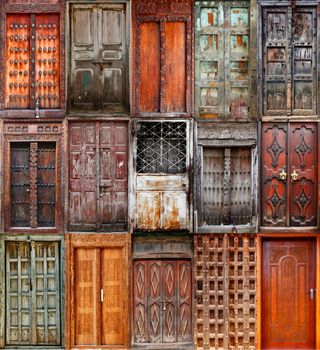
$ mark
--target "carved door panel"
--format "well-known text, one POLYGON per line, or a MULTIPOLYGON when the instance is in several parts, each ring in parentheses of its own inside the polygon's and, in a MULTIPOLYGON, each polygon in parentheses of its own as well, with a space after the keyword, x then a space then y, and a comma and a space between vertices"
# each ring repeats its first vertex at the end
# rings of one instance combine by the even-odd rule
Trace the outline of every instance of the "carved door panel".
POLYGON ((56 163, 57 165, 56 147, 56 143, 40 142, 33 142, 29 143, 21 142, 12 142, 10 145, 10 161, 11 165, 10 178, 11 223, 11 227, 55 227, 56 223, 56 192, 57 175, 56 163))
POLYGON ((285 241, 281 240, 263 241, 262 292, 262 349, 291 349, 295 348, 304 349, 311 349, 315 348, 315 277, 315 251, 313 241, 299 240, 285 241))
POLYGON ((134 262, 134 343, 167 343, 188 342, 192 342, 192 304, 191 293, 192 289, 191 276, 191 265, 189 261, 179 260, 152 260, 148 261, 144 260, 134 262))
POLYGON ((123 263, 122 248, 77 248, 75 251, 75 295, 74 299, 75 319, 75 345, 118 345, 120 346, 124 344, 125 330, 126 325, 124 309, 123 270, 123 263))
POLYGON ((70 151, 69 166, 70 170, 69 191, 69 212, 70 228, 78 230, 101 230, 114 231, 125 230, 127 226, 127 179, 128 175, 127 164, 127 151, 128 145, 127 124, 120 122, 88 123, 70 123, 70 151))
POLYGON ((93 110, 99 110, 103 109, 109 112, 122 112, 127 110, 128 91, 127 90, 127 34, 125 5, 119 4, 108 5, 74 5, 72 8, 72 39, 72 59, 71 68, 72 92, 71 102, 72 106, 78 109, 93 110))
POLYGON ((249 86, 249 3, 245 1, 239 2, 235 5, 230 3, 217 1, 203 3, 199 1, 196 4, 196 33, 195 37, 196 57, 196 87, 195 100, 197 115, 203 118, 230 117, 234 119, 244 119, 248 117, 249 86), (223 83, 225 80, 230 82, 229 86, 223 83))
POLYGON ((59 244, 54 242, 46 243, 40 242, 25 243, 19 242, 11 242, 6 244, 6 276, 7 320, 6 341, 7 345, 59 345, 61 341, 60 336, 60 280, 59 257, 59 244))
POLYGON ((60 50, 59 15, 55 14, 37 15, 11 15, 7 15, 6 34, 7 32, 6 43, 6 108, 14 109, 35 108, 38 99, 40 108, 59 108, 60 102, 60 50))
POLYGON ((288 126, 285 124, 264 124, 262 130, 262 151, 263 149, 262 168, 263 185, 262 190, 262 221, 265 226, 317 226, 317 180, 318 176, 317 165, 317 126, 313 123, 292 123, 288 126))
POLYGON ((316 58, 317 44, 317 24, 316 9, 312 7, 306 7, 299 6, 292 10, 291 7, 267 8, 263 8, 263 72, 264 76, 263 85, 263 115, 314 115, 318 112, 316 103, 317 97, 316 58), (292 34, 290 29, 292 26, 292 34))
POLYGON ((317 200, 318 196, 317 189, 317 183, 318 179, 317 174, 318 159, 317 144, 318 137, 316 124, 308 123, 298 125, 292 124, 290 132, 290 170, 291 174, 290 189, 291 196, 290 201, 290 225, 295 226, 313 226, 317 225, 317 200))

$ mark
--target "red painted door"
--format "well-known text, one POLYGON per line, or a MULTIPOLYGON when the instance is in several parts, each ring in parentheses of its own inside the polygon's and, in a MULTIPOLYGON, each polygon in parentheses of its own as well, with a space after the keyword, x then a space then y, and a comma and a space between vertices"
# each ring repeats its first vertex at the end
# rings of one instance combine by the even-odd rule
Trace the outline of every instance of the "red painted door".
POLYGON ((191 262, 183 260, 140 260, 135 262, 134 267, 134 339, 135 343, 167 343, 192 342, 192 304, 191 262))
POLYGON ((266 123, 262 127, 262 226, 317 226, 317 180, 318 176, 317 165, 317 125, 313 123, 293 123, 289 124, 281 123, 266 123))
POLYGON ((269 240, 263 242, 262 289, 262 349, 315 349, 315 297, 314 293, 315 283, 315 251, 313 242, 306 240, 269 240))

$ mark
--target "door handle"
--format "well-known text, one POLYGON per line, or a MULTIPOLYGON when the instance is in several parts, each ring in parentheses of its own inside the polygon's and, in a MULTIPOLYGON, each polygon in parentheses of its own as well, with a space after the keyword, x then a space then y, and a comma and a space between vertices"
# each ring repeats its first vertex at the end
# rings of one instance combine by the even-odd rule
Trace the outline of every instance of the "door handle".
POLYGON ((279 174, 279 176, 281 180, 285 180, 287 178, 287 174, 284 170, 283 168, 279 174))
POLYGON ((163 308, 162 306, 163 311, 166 311, 166 301, 160 301, 161 304, 163 304, 163 308))
POLYGON ((295 169, 294 170, 291 174, 291 179, 294 181, 298 180, 299 175, 298 174, 295 169))
POLYGON ((316 289, 312 288, 311 287, 309 291, 306 292, 309 293, 310 293, 310 300, 314 300, 316 291, 316 289))
POLYGON ((100 291, 100 300, 102 304, 104 300, 104 291, 102 288, 100 291))

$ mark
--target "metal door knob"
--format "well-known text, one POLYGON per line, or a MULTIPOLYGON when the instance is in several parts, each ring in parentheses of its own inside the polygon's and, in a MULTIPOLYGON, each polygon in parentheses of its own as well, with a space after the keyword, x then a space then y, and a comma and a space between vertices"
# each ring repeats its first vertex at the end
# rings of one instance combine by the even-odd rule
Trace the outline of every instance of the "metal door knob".
POLYGON ((294 181, 298 180, 298 176, 299 176, 297 172, 296 171, 295 169, 291 174, 291 179, 294 181))
POLYGON ((284 170, 283 168, 279 174, 281 180, 285 180, 287 178, 287 174, 284 170))

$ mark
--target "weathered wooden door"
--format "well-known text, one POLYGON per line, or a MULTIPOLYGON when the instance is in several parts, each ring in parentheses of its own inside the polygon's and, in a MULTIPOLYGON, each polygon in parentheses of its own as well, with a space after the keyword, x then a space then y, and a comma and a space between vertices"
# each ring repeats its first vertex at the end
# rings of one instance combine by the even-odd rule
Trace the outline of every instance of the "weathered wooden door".
POLYGON ((133 281, 134 285, 134 319, 134 343, 167 343, 192 342, 192 294, 191 265, 190 261, 180 260, 137 260, 134 264, 134 277, 133 281))
POLYGON ((248 117, 249 103, 249 2, 245 1, 240 1, 236 4, 231 2, 224 2, 218 1, 206 2, 196 1, 196 33, 195 37, 196 57, 195 73, 196 75, 196 87, 195 100, 197 116, 204 118, 229 117, 236 119, 243 119, 248 117), (228 85, 223 82, 228 81, 228 85))
POLYGON ((127 124, 124 122, 76 122, 70 124, 70 141, 69 148, 70 152, 69 165, 69 213, 70 229, 81 230, 94 230, 121 231, 126 229, 127 225, 127 184, 128 170, 127 163, 128 135, 127 124))
POLYGON ((314 242, 305 240, 269 240, 263 242, 262 289, 262 349, 315 349, 315 255, 314 242))
POLYGON ((292 123, 290 124, 279 123, 275 124, 263 124, 262 130, 262 224, 266 226, 317 226, 317 183, 318 179, 317 162, 317 143, 318 139, 317 125, 313 123, 292 123))
POLYGON ((10 144, 10 183, 11 227, 54 227, 56 224, 56 183, 57 179, 56 158, 56 144, 53 142, 14 142, 10 144))
POLYGON ((104 4, 84 5, 73 5, 71 13, 71 31, 72 35, 71 42, 71 53, 72 57, 71 62, 71 82, 72 86, 71 101, 72 106, 78 109, 93 110, 105 110, 109 112, 123 112, 127 110, 128 106, 128 86, 127 82, 128 50, 128 30, 126 22, 126 5, 122 4, 104 4))
POLYGON ((40 108, 59 108, 60 102, 60 35, 59 31, 60 23, 58 14, 38 14, 34 15, 26 14, 7 14, 6 33, 6 108, 12 109, 35 108, 38 99, 40 108))
POLYGON ((287 7, 265 7, 262 12, 263 26, 263 114, 271 116, 290 115, 316 115, 317 111, 317 82, 316 63, 317 41, 317 9, 311 6, 309 7, 298 6, 293 9, 291 5, 287 7))
POLYGON ((75 251, 75 269, 74 273, 75 287, 74 307, 75 313, 75 324, 74 341, 75 345, 123 345, 126 332, 125 327, 127 326, 124 313, 124 307, 123 264, 122 248, 77 248, 75 251))
POLYGON ((21 242, 8 242, 6 248, 6 345, 60 345, 61 341, 61 332, 60 285, 59 243, 54 242, 33 242, 29 243, 21 242))

